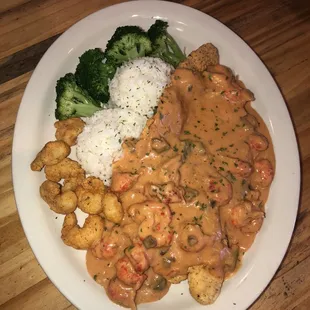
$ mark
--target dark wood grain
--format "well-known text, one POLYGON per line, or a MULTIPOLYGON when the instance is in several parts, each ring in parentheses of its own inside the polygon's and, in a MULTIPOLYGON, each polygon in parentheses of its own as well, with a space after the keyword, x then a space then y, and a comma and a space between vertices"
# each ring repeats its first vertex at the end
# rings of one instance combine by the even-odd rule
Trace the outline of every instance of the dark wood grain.
MULTIPOLYGON (((84 17, 106 6, 121 2, 120 0, 12 0, 0 2, 0 180, 0 309, 75 309, 48 279, 37 262, 29 246, 20 223, 15 204, 13 193, 11 169, 12 140, 17 111, 26 85, 40 58, 57 37, 73 24, 84 17)), ((286 102, 294 124, 299 145, 302 168, 302 187, 299 212, 293 237, 286 255, 273 280, 259 298, 249 309, 254 310, 294 310, 310 310, 310 142, 310 18, 310 6, 308 0, 185 0, 176 0, 176 2, 193 7, 214 17, 226 25, 247 42, 264 62, 277 82, 286 102)))
POLYGON ((41 42, 35 44, 4 58, 0 60, 0 85, 6 82, 23 74, 33 70, 37 65, 40 60, 44 54, 54 41, 58 38, 60 34, 55 35, 41 42))

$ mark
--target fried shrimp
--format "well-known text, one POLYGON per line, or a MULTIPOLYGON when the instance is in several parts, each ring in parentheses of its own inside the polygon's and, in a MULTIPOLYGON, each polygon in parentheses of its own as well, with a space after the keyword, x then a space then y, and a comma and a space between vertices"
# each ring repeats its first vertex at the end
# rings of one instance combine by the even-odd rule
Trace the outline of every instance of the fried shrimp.
POLYGON ((34 171, 41 171, 44 166, 49 165, 53 165, 57 164, 67 157, 70 153, 70 146, 66 143, 63 141, 51 141, 47 143, 46 143, 42 150, 38 153, 36 157, 31 164, 31 169, 34 171))
POLYGON ((103 199, 103 206, 102 215, 108 220, 114 223, 119 224, 120 224, 123 218, 124 214, 123 208, 116 195, 112 193, 106 193, 103 199))
POLYGON ((47 180, 40 185, 40 194, 43 200, 49 205, 50 209, 57 213, 62 214, 68 214, 74 212, 77 206, 77 199, 76 195, 73 191, 69 191, 63 192, 60 184, 47 180))
POLYGON ((77 219, 75 213, 71 213, 66 215, 64 221, 61 233, 61 237, 63 241, 66 245, 70 246, 76 249, 87 249, 91 247, 93 243, 101 238, 104 228, 104 220, 100 216, 94 215, 89 215, 86 219, 83 227, 80 227, 77 222, 77 219))
POLYGON ((78 199, 78 207, 84 212, 90 214, 98 214, 102 212, 103 208, 103 200, 105 191, 105 187, 103 182, 99 179, 94 177, 89 177, 84 179, 81 184, 77 186, 76 190, 76 194, 78 199))
POLYGON ((77 186, 81 184, 85 178, 85 175, 83 174, 78 175, 78 176, 67 179, 64 180, 64 183, 62 189, 63 192, 68 191, 75 191, 77 187, 77 186))
MULTIPOLYGON (((46 166, 45 169, 46 178, 51 181, 58 182, 62 179, 66 179, 64 180, 80 177, 85 175, 85 171, 84 171, 79 163, 75 161, 68 158, 66 158, 56 164, 46 166)), ((61 142, 63 141, 58 141, 61 142)))
POLYGON ((64 120, 55 122, 54 126, 55 126, 56 130, 56 134, 55 135, 57 140, 61 140, 65 142, 70 146, 72 146, 76 144, 77 139, 78 135, 82 132, 85 125, 84 121, 79 118, 71 118, 64 120))

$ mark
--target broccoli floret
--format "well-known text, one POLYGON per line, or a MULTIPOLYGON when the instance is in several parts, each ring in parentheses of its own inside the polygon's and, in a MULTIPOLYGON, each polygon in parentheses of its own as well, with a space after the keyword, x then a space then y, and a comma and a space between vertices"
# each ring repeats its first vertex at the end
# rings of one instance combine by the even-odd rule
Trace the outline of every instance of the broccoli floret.
POLYGON ((148 31, 149 38, 151 39, 153 52, 152 51, 151 56, 161 58, 161 59, 175 67, 177 67, 179 63, 185 59, 185 55, 184 54, 176 42, 171 35, 167 32, 168 24, 167 22, 160 20, 156 20, 156 22, 152 25, 148 31))
POLYGON ((122 64, 123 62, 140 57, 143 57, 147 55, 152 52, 152 45, 150 40, 146 32, 137 26, 123 26, 117 28, 112 38, 108 41, 107 46, 105 52, 105 56, 109 62, 115 63, 118 66, 122 64))
POLYGON ((116 68, 114 65, 105 62, 104 54, 102 50, 98 48, 87 50, 80 58, 80 61, 76 69, 75 75, 78 85, 84 89, 95 99, 103 103, 107 103, 110 97, 109 92, 109 83, 115 74, 116 68))
POLYGON ((57 81, 56 90, 56 100, 57 106, 55 111, 55 115, 56 119, 63 120, 70 118, 77 117, 88 117, 93 115, 97 111, 101 110, 97 103, 87 92, 77 85, 75 77, 73 73, 68 73, 57 81))

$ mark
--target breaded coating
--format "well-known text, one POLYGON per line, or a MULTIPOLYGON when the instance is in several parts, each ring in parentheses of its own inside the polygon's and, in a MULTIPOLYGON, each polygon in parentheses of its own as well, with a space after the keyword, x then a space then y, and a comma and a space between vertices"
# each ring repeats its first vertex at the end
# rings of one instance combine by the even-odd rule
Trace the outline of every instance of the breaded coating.
POLYGON ((78 118, 71 118, 69 119, 63 120, 55 122, 54 126, 55 126, 56 130, 56 134, 55 135, 57 140, 61 140, 65 142, 70 146, 72 146, 76 144, 77 139, 78 135, 82 132, 85 125, 84 121, 82 119, 78 118))
POLYGON ((103 208, 103 202, 105 191, 105 187, 103 182, 99 178, 93 177, 88 177, 79 185, 78 185, 76 189, 76 193, 78 200, 78 207, 84 212, 90 214, 98 214, 102 212, 103 208))
POLYGON ((81 174, 75 177, 72 177, 68 179, 65 179, 64 182, 62 189, 63 192, 70 191, 75 191, 77 187, 77 186, 81 184, 85 178, 85 175, 83 174, 81 174))
POLYGON ((69 145, 63 141, 51 141, 47 143, 46 143, 42 150, 39 152, 34 160, 31 164, 31 169, 34 171, 41 171, 44 166, 47 165, 53 165, 57 164, 65 158, 70 154, 71 150, 69 145))
POLYGON ((51 181, 58 182, 62 179, 66 179, 65 180, 78 177, 83 176, 85 175, 85 171, 84 171, 79 163, 75 161, 68 158, 65 158, 60 162, 54 165, 46 166, 45 169, 46 178, 51 181))
POLYGON ((103 199, 103 209, 102 213, 103 217, 112 222, 118 224, 120 224, 123 218, 124 214, 123 208, 116 195, 112 193, 106 193, 103 199))
POLYGON ((185 281, 187 279, 187 275, 179 275, 168 279, 169 282, 173 284, 177 284, 183 282, 181 281, 185 281))
POLYGON ((62 233, 61 237, 63 241, 66 245, 70 246, 76 249, 82 249, 84 250, 90 248, 94 242, 101 239, 104 228, 104 220, 100 216, 96 215, 89 215, 86 219, 84 224, 82 228, 77 224, 77 219, 75 213, 71 213, 66 215, 64 221, 61 233, 62 233))
POLYGON ((220 293, 223 282, 223 277, 217 276, 210 273, 208 266, 204 265, 199 265, 195 266, 189 267, 188 272, 188 280, 190 293, 195 300, 201 304, 208 305, 214 303, 220 293))
POLYGON ((210 43, 206 43, 198 48, 198 49, 191 52, 189 56, 183 62, 179 64, 178 68, 184 68, 196 71, 200 71, 201 72, 207 70, 207 67, 211 65, 215 65, 219 63, 219 54, 217 49, 214 45, 210 43))
POLYGON ((55 182, 47 180, 40 185, 40 195, 45 202, 49 205, 50 209, 57 213, 62 214, 68 214, 75 211, 77 204, 77 199, 76 195, 73 191, 61 192, 61 185, 55 182))

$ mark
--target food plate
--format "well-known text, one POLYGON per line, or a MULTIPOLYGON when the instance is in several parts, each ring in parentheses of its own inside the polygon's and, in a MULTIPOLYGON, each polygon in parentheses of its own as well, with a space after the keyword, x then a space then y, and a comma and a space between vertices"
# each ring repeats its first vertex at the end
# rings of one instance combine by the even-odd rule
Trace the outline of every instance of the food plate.
MULTIPOLYGON (((85 264, 85 252, 72 249, 63 244, 60 235, 63 218, 52 213, 41 199, 38 190, 44 179, 43 174, 33 173, 28 166, 46 141, 54 140, 55 83, 59 77, 70 71, 74 71, 78 58, 85 50, 95 47, 103 47, 119 25, 138 25, 146 29, 154 22, 155 17, 169 20, 169 31, 178 42, 188 53, 206 42, 212 42, 219 50, 221 63, 230 67, 237 72, 248 88, 254 92, 256 99, 253 105, 261 115, 268 127, 273 141, 276 158, 276 174, 266 206, 267 217, 253 245, 244 258, 242 267, 233 278, 225 282, 220 296, 215 303, 207 308, 211 310, 226 309, 246 309, 259 295, 267 285, 276 271, 285 253, 293 231, 298 205, 300 185, 300 171, 298 151, 293 127, 283 98, 273 79, 263 64, 255 54, 241 39, 225 26, 209 16, 188 7, 168 2, 149 1, 145 2, 134 1, 106 8, 91 15, 79 22, 68 30, 50 47, 36 68, 27 87, 19 110, 14 134, 13 153, 13 176, 15 195, 20 217, 29 242, 38 260, 48 276, 64 295, 80 309, 120 309, 110 302, 103 289, 88 275, 85 264)), ((140 305, 139 309, 156 309, 160 308, 179 309, 202 309, 190 296, 187 283, 172 286, 167 296, 156 303, 140 305)))

